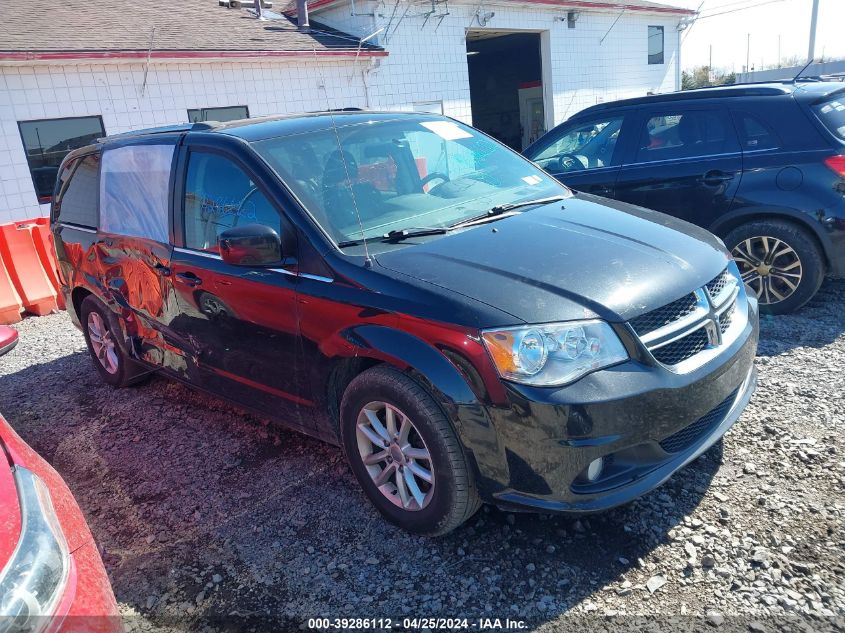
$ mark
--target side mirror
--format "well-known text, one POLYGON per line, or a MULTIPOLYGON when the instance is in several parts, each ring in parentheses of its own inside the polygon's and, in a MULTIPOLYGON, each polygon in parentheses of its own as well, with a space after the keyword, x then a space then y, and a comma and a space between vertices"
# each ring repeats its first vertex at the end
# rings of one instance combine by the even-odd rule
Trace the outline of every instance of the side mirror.
POLYGON ((282 261, 281 239, 276 231, 268 226, 260 224, 249 224, 244 226, 234 227, 223 231, 218 238, 219 251, 223 261, 232 265, 245 266, 266 266, 278 264, 282 261))

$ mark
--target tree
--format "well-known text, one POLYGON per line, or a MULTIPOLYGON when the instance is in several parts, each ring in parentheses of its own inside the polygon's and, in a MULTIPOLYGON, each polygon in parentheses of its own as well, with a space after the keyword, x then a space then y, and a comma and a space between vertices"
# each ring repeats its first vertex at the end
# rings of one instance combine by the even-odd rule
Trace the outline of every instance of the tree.
POLYGON ((713 70, 708 66, 696 66, 691 71, 682 71, 682 90, 713 86, 732 84, 736 82, 736 77, 734 72, 728 73, 718 69, 713 70))

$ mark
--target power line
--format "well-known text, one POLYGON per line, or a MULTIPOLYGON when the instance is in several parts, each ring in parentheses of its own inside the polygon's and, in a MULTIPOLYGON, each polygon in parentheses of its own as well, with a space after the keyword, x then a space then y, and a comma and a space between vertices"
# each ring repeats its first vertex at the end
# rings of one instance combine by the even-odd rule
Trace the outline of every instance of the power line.
POLYGON ((709 18, 732 13, 745 10, 759 7, 775 3, 783 2, 786 0, 766 0, 766 1, 751 5, 717 13, 714 13, 696 17, 696 21, 709 18))
MULTIPOLYGON (((699 7, 699 12, 720 11, 727 8, 742 4, 746 4, 756 1, 754 0, 735 0, 735 1, 722 4, 717 6, 713 6, 702 10, 699 7)), ((705 4, 705 1, 700 4, 705 4)))

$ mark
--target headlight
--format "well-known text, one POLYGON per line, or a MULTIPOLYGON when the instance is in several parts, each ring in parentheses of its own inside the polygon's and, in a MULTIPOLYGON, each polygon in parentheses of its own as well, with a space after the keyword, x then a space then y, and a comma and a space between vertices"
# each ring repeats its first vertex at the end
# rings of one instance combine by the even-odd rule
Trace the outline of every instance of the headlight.
POLYGON ((25 468, 15 467, 14 474, 21 507, 21 535, 17 546, 10 560, 0 573, 0 633, 40 630, 49 623, 65 586, 70 568, 70 557, 67 545, 60 528, 46 486, 37 476, 25 468))
POLYGON ((525 384, 540 386, 558 386, 573 382, 588 373, 626 360, 628 355, 620 340, 608 323, 600 320, 589 320, 543 325, 537 325, 482 331, 482 337, 501 378, 525 384))

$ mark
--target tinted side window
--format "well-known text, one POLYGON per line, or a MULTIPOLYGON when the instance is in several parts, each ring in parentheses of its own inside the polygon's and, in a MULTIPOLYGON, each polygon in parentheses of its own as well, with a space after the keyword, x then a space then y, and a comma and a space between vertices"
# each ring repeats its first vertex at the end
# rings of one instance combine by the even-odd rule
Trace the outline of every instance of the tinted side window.
POLYGON ((272 227, 281 237, 281 215, 241 168, 225 157, 212 153, 191 152, 189 156, 186 179, 184 209, 185 246, 193 249, 216 252, 218 235, 228 228, 257 223, 272 227))
POLYGON ((174 153, 174 145, 136 145, 109 149, 103 152, 100 189, 101 230, 121 235, 146 238, 167 244, 169 238, 168 226, 171 167, 174 153))
POLYGON ((814 106, 812 109, 828 130, 841 140, 845 141, 845 95, 839 94, 834 98, 824 103, 814 106))
POLYGON ((98 212, 98 188, 99 166, 100 159, 98 154, 93 154, 77 160, 66 167, 61 177, 63 185, 60 196, 56 202, 54 213, 57 221, 93 228, 97 228, 98 212))
POLYGON ((730 119, 721 110, 691 110, 671 112, 657 113, 648 118, 640 136, 641 139, 636 161, 641 162, 712 155, 739 151, 739 144, 730 119))
POLYGON ((553 131, 549 134, 554 140, 542 150, 529 157, 542 167, 554 172, 587 169, 607 166, 611 164, 624 117, 618 116, 577 124, 573 127, 564 128, 557 132, 553 131))
POLYGON ((736 121, 742 147, 746 151, 776 148, 780 146, 780 141, 772 129, 758 117, 748 113, 742 112, 737 112, 734 115, 736 121))

